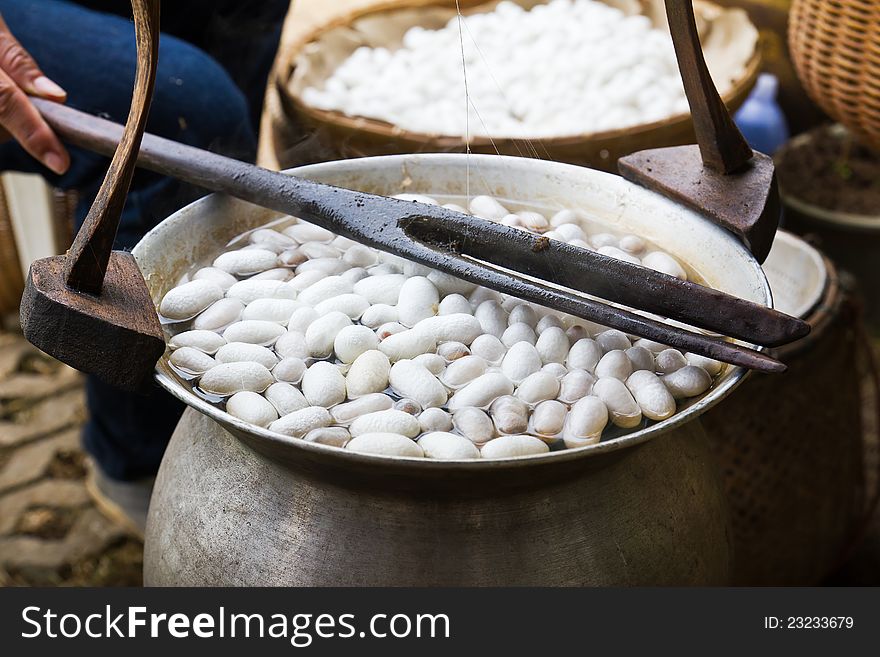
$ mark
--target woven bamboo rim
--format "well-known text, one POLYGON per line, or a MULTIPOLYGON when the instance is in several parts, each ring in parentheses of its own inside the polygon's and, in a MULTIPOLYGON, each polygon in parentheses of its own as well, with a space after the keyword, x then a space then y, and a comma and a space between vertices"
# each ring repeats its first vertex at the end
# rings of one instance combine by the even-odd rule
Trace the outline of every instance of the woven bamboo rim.
POLYGON ((18 306, 24 287, 24 282, 17 248, 5 195, 0 184, 0 316, 13 312, 18 306))
MULTIPOLYGON (((297 43, 292 44, 287 66, 281 68, 275 82, 283 113, 292 121, 302 125, 311 133, 326 135, 333 144, 340 147, 336 156, 345 157, 413 152, 463 152, 467 145, 463 136, 435 135, 410 131, 378 119, 348 116, 339 111, 318 109, 307 104, 296 94, 289 91, 287 84, 293 74, 299 52, 328 32, 350 24, 358 19, 404 8, 450 6, 449 0, 390 0, 355 10, 315 29, 297 43)), ((549 138, 520 139, 516 138, 471 136, 470 147, 474 152, 540 157, 577 164, 586 164, 615 170, 618 157, 640 150, 693 142, 694 134, 689 113, 681 113, 657 121, 624 128, 549 138)), ((737 108, 746 100, 761 70, 761 53, 757 43, 738 77, 722 97, 731 110, 737 108)), ((486 6, 495 4, 494 0, 461 0, 462 14, 485 10, 486 6)), ((698 15, 723 11, 720 7, 709 2, 697 0, 698 15)))
POLYGON ((789 44, 796 70, 810 97, 834 119, 843 124, 873 148, 880 149, 880 3, 876 0, 795 0, 791 10, 789 28, 789 44))

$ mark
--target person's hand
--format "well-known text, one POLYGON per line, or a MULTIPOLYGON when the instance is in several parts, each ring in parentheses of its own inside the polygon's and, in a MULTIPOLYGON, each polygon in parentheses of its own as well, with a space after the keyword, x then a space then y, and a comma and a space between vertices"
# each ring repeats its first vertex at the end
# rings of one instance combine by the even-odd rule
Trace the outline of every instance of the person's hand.
POLYGON ((12 34, 4 20, 0 15, 0 140, 4 140, 9 136, 17 140, 26 151, 55 173, 62 174, 68 169, 70 162, 69 155, 57 137, 28 98, 27 93, 62 103, 66 98, 66 92, 42 73, 37 64, 12 34))

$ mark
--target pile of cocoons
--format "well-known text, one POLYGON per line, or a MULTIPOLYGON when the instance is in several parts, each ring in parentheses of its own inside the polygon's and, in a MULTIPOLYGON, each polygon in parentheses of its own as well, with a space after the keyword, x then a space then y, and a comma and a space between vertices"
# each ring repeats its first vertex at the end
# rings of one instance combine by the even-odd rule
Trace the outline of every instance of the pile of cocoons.
POLYGON ((689 111, 669 33, 655 28, 645 15, 630 15, 595 0, 554 0, 527 10, 509 0, 499 3, 493 11, 454 18, 441 30, 410 27, 398 49, 359 47, 326 79, 323 88, 309 87, 303 91, 302 100, 311 107, 385 121, 408 131, 431 135, 527 138, 547 138, 595 133, 654 122, 689 111))
MULTIPOLYGON (((723 364, 526 302, 353 242, 319 227, 288 217, 239 236, 210 262, 197 265, 162 297, 158 310, 167 330, 169 366, 191 390, 240 420, 286 437, 372 454, 441 459, 506 458, 590 445, 671 417, 683 401, 706 393, 723 364)), ((446 207, 687 279, 689 273, 678 260, 635 235, 613 234, 571 208, 550 212, 485 196, 474 196, 465 208, 448 202, 446 207)), ((439 201, 426 196, 400 195, 403 200, 435 204, 439 201)))

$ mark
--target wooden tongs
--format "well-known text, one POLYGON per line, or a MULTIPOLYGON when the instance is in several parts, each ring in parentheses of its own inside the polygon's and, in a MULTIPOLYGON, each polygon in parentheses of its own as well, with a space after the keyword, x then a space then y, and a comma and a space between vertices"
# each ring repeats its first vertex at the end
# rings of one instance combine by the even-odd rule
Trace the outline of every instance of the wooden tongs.
MULTIPOLYGON (((142 167, 297 217, 363 243, 493 289, 635 335, 743 367, 770 372, 784 371, 784 365, 767 355, 719 337, 683 329, 577 293, 582 292, 737 339, 765 346, 779 346, 808 334, 808 324, 777 311, 702 286, 557 241, 436 206, 404 201, 326 185, 278 173, 148 134, 143 136, 136 162, 142 167)), ((164 349, 164 337, 142 277, 128 254, 110 252, 122 205, 107 203, 107 197, 127 191, 136 146, 144 128, 141 118, 149 104, 155 70, 158 0, 134 0, 139 62, 133 105, 125 131, 117 124, 50 102, 33 101, 59 136, 71 143, 106 155, 116 152, 107 180, 68 255, 34 262, 22 303, 22 324, 27 338, 40 348, 79 369, 92 373, 122 387, 137 388, 145 382, 164 349), (72 261, 91 260, 86 277, 74 275, 72 261)))

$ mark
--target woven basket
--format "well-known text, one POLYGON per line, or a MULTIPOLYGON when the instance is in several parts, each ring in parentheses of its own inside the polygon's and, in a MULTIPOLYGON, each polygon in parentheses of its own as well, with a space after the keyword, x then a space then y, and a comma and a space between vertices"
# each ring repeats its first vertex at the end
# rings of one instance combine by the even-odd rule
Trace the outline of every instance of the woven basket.
POLYGON ((790 367, 784 375, 752 376, 721 405, 705 414, 702 419, 720 464, 730 507, 734 553, 733 585, 811 585, 819 583, 839 566, 861 539, 877 501, 878 481, 880 392, 870 346, 862 327, 860 309, 847 289, 843 288, 832 264, 826 258, 827 284, 819 305, 804 316, 813 328, 810 336, 780 350, 777 355, 790 367))
MULTIPOLYGON (((367 7, 358 7, 287 43, 277 60, 267 99, 270 116, 263 123, 263 130, 270 135, 261 149, 261 162, 269 166, 285 167, 318 161, 375 155, 424 152, 464 152, 466 143, 462 136, 441 136, 410 132, 380 120, 347 116, 340 112, 321 110, 310 106, 301 99, 304 71, 332 70, 333 65, 361 44, 374 42, 378 32, 393 33, 398 44, 405 29, 414 25, 441 26, 455 8, 454 0, 386 0, 367 7)), ((693 142, 694 137, 690 116, 683 114, 648 124, 604 132, 531 140, 475 137, 471 139, 471 151, 537 157, 615 171, 618 158, 634 151, 693 142)), ((730 79, 723 97, 730 107, 736 108, 745 100, 760 70, 761 59, 757 31, 742 10, 726 10, 707 2, 698 2, 696 11, 708 52, 717 56, 721 50, 720 43, 727 38, 736 52, 734 65, 722 67, 730 79), (713 32, 716 23, 722 27, 713 32)), ((638 8, 657 24, 664 24, 661 1, 656 0, 602 0, 618 6, 638 8)), ((462 13, 487 11, 497 4, 496 0, 461 0, 462 13)), ((514 0, 525 7, 538 4, 537 0, 514 0)), ((396 43, 390 38, 381 44, 394 49, 396 43)))
POLYGON ((809 95, 830 115, 874 148, 880 149, 880 2, 876 0, 795 0, 792 6, 789 27, 789 43, 796 70, 809 95))

